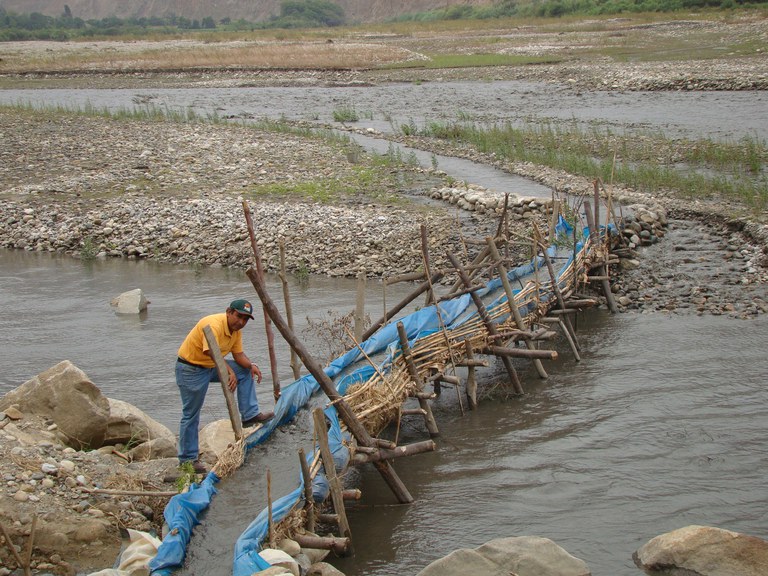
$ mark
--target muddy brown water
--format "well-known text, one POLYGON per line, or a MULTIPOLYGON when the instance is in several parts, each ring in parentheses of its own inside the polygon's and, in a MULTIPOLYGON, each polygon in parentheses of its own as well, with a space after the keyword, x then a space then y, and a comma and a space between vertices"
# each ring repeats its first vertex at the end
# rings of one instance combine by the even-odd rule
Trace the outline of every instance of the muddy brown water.
MULTIPOLYGON (((484 395, 479 410, 462 415, 454 392, 446 391, 434 405, 441 430, 437 451, 396 462, 395 468, 416 501, 400 507, 376 472, 365 468, 347 480, 362 489, 363 499, 349 508, 355 556, 332 561, 349 576, 389 576, 411 574, 458 547, 473 547, 496 537, 529 535, 546 536, 588 563, 594 575, 627 576, 640 573, 631 560, 632 552, 657 534, 691 524, 704 524, 768 538, 768 450, 765 445, 768 410, 766 341, 768 324, 765 316, 745 321, 725 316, 655 313, 611 315, 597 309, 579 317, 583 361, 577 364, 559 341, 560 360, 548 366, 549 380, 525 371, 525 396, 512 398, 496 387, 494 397, 484 395)), ((256 295, 242 272, 116 261, 86 263, 49 255, 0 251, 1 393, 65 358, 74 361, 109 396, 129 401, 175 430, 180 408, 171 370, 179 340, 201 314, 218 310, 235 294, 256 295), (133 318, 115 315, 108 301, 124 290, 142 286, 151 302, 148 314, 133 318)), ((585 118, 633 129, 663 129, 701 137, 732 138, 767 132, 764 93, 586 94, 521 83, 447 83, 360 89, 277 89, 0 92, 0 101, 17 102, 34 98, 51 103, 129 106, 138 96, 150 96, 154 104, 185 107, 261 117, 293 114, 328 122, 333 109, 350 102, 382 124, 454 117, 464 110, 492 117, 585 118)), ((224 483, 194 536, 182 574, 231 575, 233 542, 266 505, 265 468, 272 472, 274 498, 294 489, 298 476, 297 449, 306 442, 307 414, 300 412, 295 423, 279 430, 266 445, 251 451, 244 467, 224 483)), ((350 280, 313 278, 309 284, 292 286, 298 319, 323 316, 326 310, 350 311, 356 286, 350 280)), ((247 351, 268 367, 258 321, 246 337, 254 346, 247 351)), ((224 403, 212 388, 203 414, 206 419, 226 418, 224 403)), ((426 438, 421 422, 408 420, 403 427, 404 442, 426 438)), ((495 365, 483 372, 483 391, 487 395, 501 374, 495 365)), ((374 282, 367 293, 373 316, 383 297, 374 282)), ((290 380, 286 351, 278 353, 283 382, 290 380)), ((271 403, 269 384, 259 390, 265 407, 271 403)), ((317 350, 323 343, 306 336, 317 350)))

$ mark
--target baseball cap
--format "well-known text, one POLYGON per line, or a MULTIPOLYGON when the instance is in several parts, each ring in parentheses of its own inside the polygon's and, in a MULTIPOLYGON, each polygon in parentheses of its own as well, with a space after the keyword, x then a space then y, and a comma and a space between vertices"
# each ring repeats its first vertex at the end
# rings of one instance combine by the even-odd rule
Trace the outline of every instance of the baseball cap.
POLYGON ((244 314, 248 316, 252 319, 254 318, 252 313, 253 309, 252 304, 248 301, 244 299, 238 299, 231 302, 230 308, 240 313, 244 314))

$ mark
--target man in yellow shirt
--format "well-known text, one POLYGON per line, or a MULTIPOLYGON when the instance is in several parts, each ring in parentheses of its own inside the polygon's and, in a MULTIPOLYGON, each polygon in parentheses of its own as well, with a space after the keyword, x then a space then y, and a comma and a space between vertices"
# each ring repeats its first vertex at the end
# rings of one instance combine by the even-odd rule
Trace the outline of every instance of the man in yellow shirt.
POLYGON ((198 433, 200 414, 210 382, 219 382, 219 376, 203 330, 205 326, 210 325, 223 357, 231 353, 232 359, 226 361, 229 378, 228 385, 230 390, 237 392, 238 405, 243 427, 251 426, 271 419, 275 414, 260 412, 254 382, 261 382, 262 376, 259 367, 250 360, 243 350, 241 331, 252 317, 253 308, 249 300, 239 299, 233 301, 224 312, 203 317, 189 333, 179 348, 175 370, 176 382, 179 388, 182 402, 182 416, 180 424, 178 455, 180 464, 191 461, 196 472, 206 472, 206 466, 199 460, 198 433))

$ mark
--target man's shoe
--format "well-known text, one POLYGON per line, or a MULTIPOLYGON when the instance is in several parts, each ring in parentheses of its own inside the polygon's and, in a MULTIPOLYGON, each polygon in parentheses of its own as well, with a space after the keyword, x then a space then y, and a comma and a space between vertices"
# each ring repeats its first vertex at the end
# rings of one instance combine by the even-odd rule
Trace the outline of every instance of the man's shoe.
POLYGON ((266 422, 274 417, 274 412, 262 412, 253 417, 242 422, 242 427, 249 427, 266 422))
POLYGON ((193 461, 180 462, 180 467, 181 467, 188 462, 192 465, 194 472, 198 474, 207 474, 208 470, 206 465, 200 460, 193 461))

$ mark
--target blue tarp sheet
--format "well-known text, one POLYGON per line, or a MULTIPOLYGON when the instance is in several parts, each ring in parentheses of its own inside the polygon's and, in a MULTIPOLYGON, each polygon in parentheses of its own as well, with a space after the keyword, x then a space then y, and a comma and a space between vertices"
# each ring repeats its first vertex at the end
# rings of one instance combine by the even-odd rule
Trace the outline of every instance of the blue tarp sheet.
MULTIPOLYGON (((442 329, 441 323, 448 330, 460 325, 477 314, 476 310, 468 313, 472 299, 469 293, 439 304, 439 317, 435 305, 424 308, 385 325, 360 346, 369 358, 388 349, 389 353, 380 368, 384 371, 399 347, 398 322, 403 323, 409 341, 413 341, 442 329)), ((166 536, 149 566, 153 576, 166 576, 182 565, 193 527, 198 523, 197 517, 209 504, 216 491, 213 486, 219 479, 210 472, 201 486, 172 498, 164 514, 169 527, 178 529, 176 534, 166 536)), ((312 375, 307 375, 281 389, 280 398, 274 407, 275 417, 246 439, 246 447, 251 448, 265 442, 279 426, 291 422, 296 414, 321 387, 312 375)), ((267 534, 268 513, 266 508, 253 521, 238 539, 234 553, 233 576, 249 576, 270 566, 259 556, 258 551, 267 534)), ((335 380, 338 391, 343 395, 350 385, 367 380, 376 372, 368 362, 348 373, 343 373, 365 356, 355 347, 330 363, 324 370, 331 380, 335 380)), ((330 424, 329 443, 340 471, 345 465, 343 453, 348 457, 348 450, 342 443, 341 431, 335 408, 329 407, 324 411, 330 424)), ((292 508, 303 501, 303 482, 299 473, 299 486, 272 504, 274 523, 284 519, 292 508)), ((544 263, 540 256, 508 272, 509 282, 519 282, 535 273, 544 263)), ((322 501, 327 493, 327 482, 321 472, 313 483, 313 498, 322 501)), ((481 298, 501 289, 501 278, 489 282, 483 289, 476 292, 481 298)), ((556 228, 558 237, 569 237, 573 228, 561 217, 556 228)), ((491 309, 507 302, 502 290, 502 295, 486 306, 491 309)), ((559 268, 564 270, 574 258, 571 254, 559 268)), ((573 251, 574 255, 583 246, 580 240, 573 251)), ((555 256, 555 247, 550 247, 549 256, 555 256)), ((525 316, 529 311, 521 307, 521 313, 525 316)))

